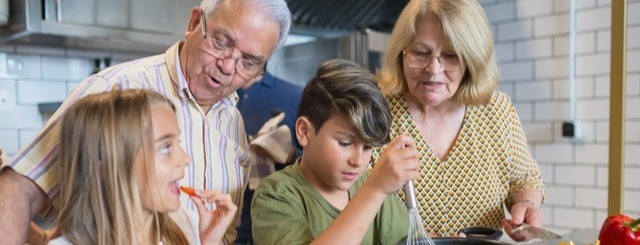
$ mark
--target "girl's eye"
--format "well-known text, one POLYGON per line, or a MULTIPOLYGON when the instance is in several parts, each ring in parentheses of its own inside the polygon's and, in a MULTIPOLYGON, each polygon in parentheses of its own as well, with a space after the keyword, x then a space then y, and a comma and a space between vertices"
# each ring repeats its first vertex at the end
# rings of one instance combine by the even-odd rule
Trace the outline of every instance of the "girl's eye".
POLYGON ((170 153, 171 149, 171 145, 167 144, 165 145, 164 145, 160 148, 160 152, 164 154, 166 154, 170 153))
POLYGON ((366 145, 362 148, 364 148, 364 150, 368 151, 373 149, 373 146, 371 145, 366 145))
POLYGON ((344 147, 352 145, 351 144, 350 142, 338 141, 339 145, 344 147))

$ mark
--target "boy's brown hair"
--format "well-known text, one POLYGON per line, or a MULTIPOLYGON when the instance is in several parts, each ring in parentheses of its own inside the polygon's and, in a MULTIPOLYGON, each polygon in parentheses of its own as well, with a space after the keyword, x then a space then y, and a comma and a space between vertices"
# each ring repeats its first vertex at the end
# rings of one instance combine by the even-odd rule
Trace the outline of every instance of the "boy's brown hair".
POLYGON ((317 133, 326 121, 332 117, 337 116, 349 122, 354 128, 359 137, 375 146, 380 146, 386 144, 390 138, 389 134, 390 130, 391 114, 387 101, 378 87, 377 79, 370 71, 355 63, 340 59, 325 61, 318 69, 314 77, 308 82, 303 91, 298 113, 299 117, 305 116, 313 125, 317 133))

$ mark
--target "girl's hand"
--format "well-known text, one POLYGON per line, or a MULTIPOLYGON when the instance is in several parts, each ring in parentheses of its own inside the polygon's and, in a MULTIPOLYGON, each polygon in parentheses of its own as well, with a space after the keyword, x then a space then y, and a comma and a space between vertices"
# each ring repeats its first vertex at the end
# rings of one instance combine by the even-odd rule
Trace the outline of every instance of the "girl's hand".
POLYGON ((233 202, 229 194, 224 194, 217 191, 209 190, 196 190, 194 195, 190 197, 197 209, 199 216, 199 227, 201 244, 222 244, 222 240, 227 229, 231 223, 237 210, 237 206, 233 202), (206 206, 206 204, 213 204, 214 206, 213 210, 209 210, 206 206))

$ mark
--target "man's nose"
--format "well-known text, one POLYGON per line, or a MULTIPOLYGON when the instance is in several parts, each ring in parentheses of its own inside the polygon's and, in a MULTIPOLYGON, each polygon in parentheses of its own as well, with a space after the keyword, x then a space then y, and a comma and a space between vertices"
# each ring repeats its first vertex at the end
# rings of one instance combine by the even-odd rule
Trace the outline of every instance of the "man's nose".
POLYGON ((240 58, 242 54, 238 52, 235 52, 235 50, 232 50, 232 52, 224 58, 222 58, 218 59, 217 63, 220 68, 220 69, 224 74, 229 75, 233 74, 236 70, 236 67, 240 58))

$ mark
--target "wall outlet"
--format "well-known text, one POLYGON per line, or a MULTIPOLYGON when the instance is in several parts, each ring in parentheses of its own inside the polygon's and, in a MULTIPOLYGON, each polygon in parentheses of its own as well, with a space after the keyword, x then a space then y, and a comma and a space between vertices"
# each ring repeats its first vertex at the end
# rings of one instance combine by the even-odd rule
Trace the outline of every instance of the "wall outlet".
POLYGON ((562 135, 564 138, 575 139, 580 139, 582 138, 582 134, 581 130, 580 125, 577 121, 566 121, 562 123, 562 127, 561 129, 562 135))

